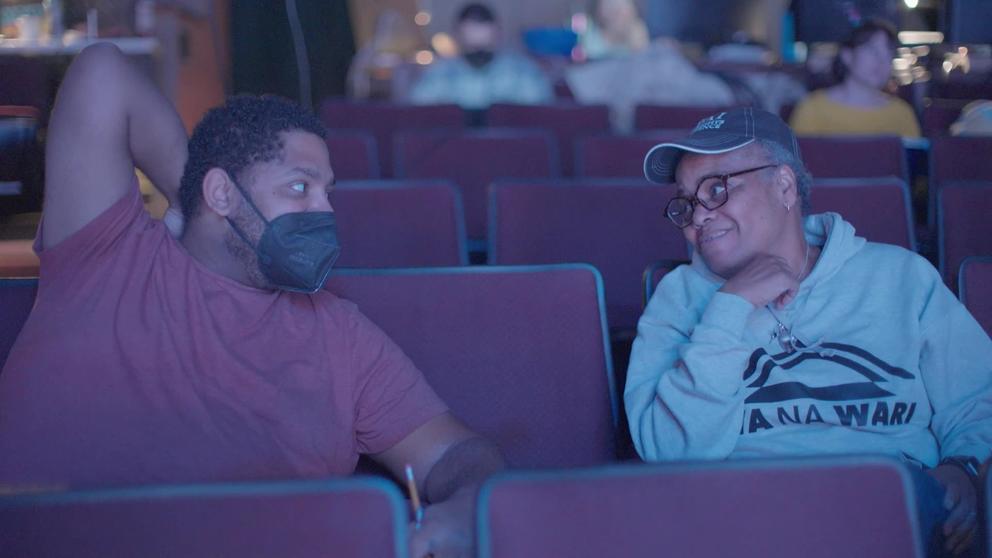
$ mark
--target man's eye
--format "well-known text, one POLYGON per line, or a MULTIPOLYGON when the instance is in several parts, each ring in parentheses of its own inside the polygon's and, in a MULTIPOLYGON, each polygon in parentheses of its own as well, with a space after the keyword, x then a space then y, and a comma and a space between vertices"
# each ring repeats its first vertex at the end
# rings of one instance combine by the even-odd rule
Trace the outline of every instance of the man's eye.
POLYGON ((305 184, 303 183, 295 183, 290 186, 293 190, 297 192, 302 193, 305 191, 305 184))

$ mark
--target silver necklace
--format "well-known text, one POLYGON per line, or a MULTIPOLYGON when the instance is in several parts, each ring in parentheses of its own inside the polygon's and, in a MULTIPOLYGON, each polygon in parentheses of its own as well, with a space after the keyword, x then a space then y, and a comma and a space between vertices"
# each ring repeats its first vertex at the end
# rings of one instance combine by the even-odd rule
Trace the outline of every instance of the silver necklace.
MULTIPOLYGON (((787 354, 793 354, 796 350, 796 346, 799 342, 798 338, 793 335, 791 327, 787 327, 779 318, 773 310, 770 304, 766 304, 766 308, 776 322, 776 327, 772 334, 772 338, 777 340, 780 346, 787 354)), ((800 282, 805 271, 808 264, 810 250, 809 243, 807 241, 803 264, 796 278, 800 282)))

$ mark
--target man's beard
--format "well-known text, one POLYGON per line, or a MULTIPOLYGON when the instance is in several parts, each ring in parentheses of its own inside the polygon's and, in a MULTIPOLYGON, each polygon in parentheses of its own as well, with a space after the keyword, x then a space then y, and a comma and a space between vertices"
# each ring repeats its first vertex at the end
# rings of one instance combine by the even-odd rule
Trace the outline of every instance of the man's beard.
POLYGON ((245 204, 241 204, 237 212, 229 217, 230 221, 239 228, 244 235, 252 242, 251 247, 236 233, 230 223, 224 235, 224 244, 229 253, 233 257, 243 266, 251 286, 261 289, 271 289, 275 288, 260 269, 257 255, 254 247, 258 245, 265 228, 265 224, 260 217, 252 212, 245 204))

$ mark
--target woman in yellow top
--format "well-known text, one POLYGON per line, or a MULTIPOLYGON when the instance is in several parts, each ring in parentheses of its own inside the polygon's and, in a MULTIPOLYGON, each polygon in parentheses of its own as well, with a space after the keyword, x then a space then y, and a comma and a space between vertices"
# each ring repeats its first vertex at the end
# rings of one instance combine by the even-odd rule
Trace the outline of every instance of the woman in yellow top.
POLYGON ((798 105, 791 117, 790 123, 796 134, 815 135, 851 134, 874 135, 892 134, 907 137, 920 137, 920 128, 913 110, 906 102, 883 91, 891 75, 892 61, 897 40, 895 28, 886 22, 879 20, 869 20, 855 30, 841 48, 834 65, 834 72, 840 83, 832 87, 814 92, 798 105))

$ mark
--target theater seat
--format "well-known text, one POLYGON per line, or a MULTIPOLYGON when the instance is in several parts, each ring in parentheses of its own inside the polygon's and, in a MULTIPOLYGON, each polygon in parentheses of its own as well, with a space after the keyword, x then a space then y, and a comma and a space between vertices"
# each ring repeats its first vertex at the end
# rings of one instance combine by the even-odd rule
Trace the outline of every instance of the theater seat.
POLYGON ((837 212, 855 227, 857 235, 872 241, 892 244, 915 251, 916 245, 912 221, 912 212, 908 187, 901 179, 894 177, 880 178, 824 179, 815 180, 810 197, 812 213, 837 212))
POLYGON ((895 177, 904 181, 908 180, 906 153, 901 138, 897 136, 799 136, 798 141, 803 162, 814 178, 862 178, 895 177))
POLYGON ((396 487, 383 479, 349 479, 201 485, 180 485, 117 490, 0 496, 0 554, 7 556, 30 556, 88 558, 120 556, 143 557, 269 557, 278 556, 311 557, 342 556, 375 558, 408 555, 406 528, 408 518, 403 499, 396 487))
POLYGON ((599 558, 605 556, 723 558, 730 556, 772 558, 832 558, 923 557, 909 472, 898 462, 878 456, 765 461, 746 461, 627 466, 565 471, 509 473, 486 482, 479 499, 479 555, 484 558, 519 558, 560 556, 599 558))
POLYGON ((429 105, 423 106, 381 102, 365 102, 340 99, 326 99, 321 103, 319 114, 321 121, 333 132, 345 130, 362 130, 370 133, 375 137, 382 177, 389 178, 393 176, 393 151, 394 137, 400 130, 421 129, 462 129, 466 118, 461 108, 456 105, 429 105))
POLYGON ((691 263, 687 260, 660 260, 649 265, 642 274, 643 304, 646 307, 658 285, 665 275, 681 265, 691 263))
POLYGON ((490 129, 460 133, 449 131, 409 131, 398 134, 396 141, 395 174, 400 179, 447 179, 453 181, 460 189, 464 203, 467 233, 470 239, 481 240, 486 236, 486 217, 487 189, 494 180, 502 178, 551 178, 559 176, 559 163, 554 137, 546 130, 490 129))
POLYGON ((386 270, 340 270, 332 275, 327 289, 352 302, 405 351, 456 416, 500 447, 511 466, 534 468, 589 466, 615 461, 615 433, 618 405, 606 335, 602 283, 598 273, 591 266, 574 264, 541 266, 483 266, 386 270))
POLYGON ((381 176, 376 138, 369 132, 360 130, 340 130, 329 132, 325 139, 334 176, 337 181, 350 180, 377 179, 381 176))
POLYGON ((468 261, 464 216, 460 194, 452 183, 440 180, 394 181, 340 181, 329 197, 335 210, 341 253, 336 265, 340 267, 413 267, 466 265, 468 261))
POLYGON ((574 172, 574 144, 579 135, 608 132, 610 128, 609 111, 607 105, 590 105, 570 103, 559 103, 547 105, 529 105, 495 104, 490 107, 488 113, 488 125, 496 127, 539 128, 550 130, 557 137, 558 151, 561 159, 562 175, 571 177, 574 172))
POLYGON ((992 181, 986 182, 958 182, 946 183, 940 188, 937 214, 938 232, 939 266, 946 283, 953 288, 958 284, 956 276, 962 261, 967 257, 992 254, 992 221, 989 217, 992 213, 992 181))
POLYGON ((962 261, 958 277, 959 285, 959 296, 961 301, 972 315, 982 326, 988 335, 992 336, 992 256, 971 256, 962 261))
POLYGON ((641 274, 646 265, 660 258, 687 259, 687 245, 682 232, 664 217, 665 206, 674 194, 674 186, 650 184, 642 180, 584 180, 572 182, 500 181, 490 189, 490 264, 508 265, 580 262, 594 265, 604 277, 608 322, 613 334, 631 335, 642 310, 641 274))

